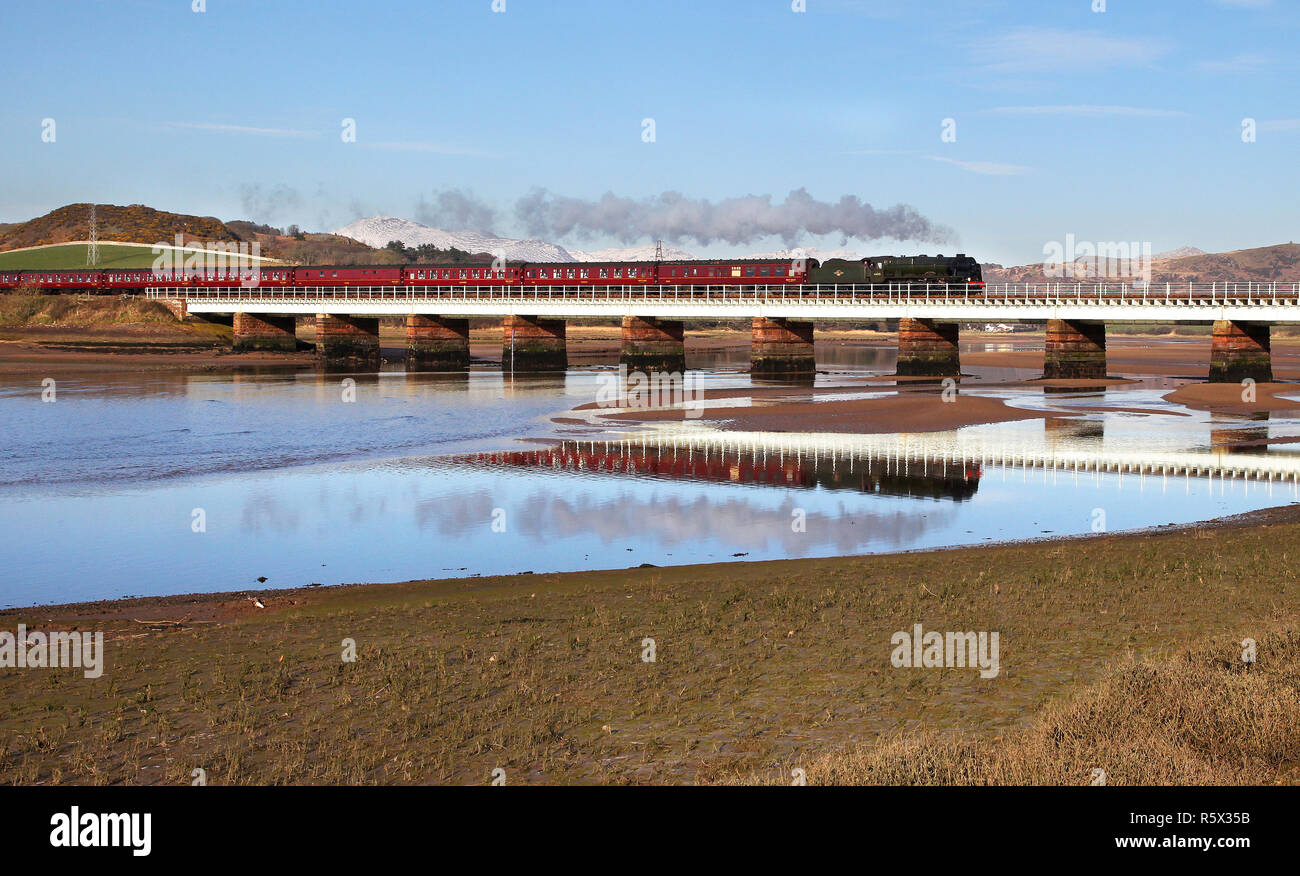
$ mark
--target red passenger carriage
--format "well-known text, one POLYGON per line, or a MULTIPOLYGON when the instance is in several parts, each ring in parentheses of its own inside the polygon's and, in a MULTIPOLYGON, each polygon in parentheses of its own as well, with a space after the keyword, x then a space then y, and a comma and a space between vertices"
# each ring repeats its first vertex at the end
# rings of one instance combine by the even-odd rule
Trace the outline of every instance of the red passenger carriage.
POLYGON ((436 286, 519 285, 524 271, 523 265, 506 266, 502 268, 480 265, 414 265, 403 267, 402 272, 403 282, 409 286, 436 286))
POLYGON ((402 266, 307 266, 293 269, 295 286, 307 287, 331 286, 336 287, 359 286, 393 286, 402 285, 402 266))
POLYGON ((656 282, 655 262, 641 261, 614 263, 573 262, 526 263, 523 267, 523 284, 530 286, 612 286, 651 284, 656 282))
POLYGON ((659 266, 658 280, 661 285, 683 285, 700 286, 723 285, 760 285, 799 284, 806 282, 809 260, 781 259, 735 259, 731 260, 700 260, 665 262, 659 266))

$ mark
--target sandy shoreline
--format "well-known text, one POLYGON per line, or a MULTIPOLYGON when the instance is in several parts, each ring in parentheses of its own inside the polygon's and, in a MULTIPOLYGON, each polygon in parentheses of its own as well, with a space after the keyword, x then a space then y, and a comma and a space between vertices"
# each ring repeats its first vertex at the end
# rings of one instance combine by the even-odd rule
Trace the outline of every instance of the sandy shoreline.
MULTIPOLYGON (((698 411, 700 419, 726 431, 797 432, 871 434, 947 431, 968 426, 1068 416, 1072 414, 1033 411, 1013 407, 1000 399, 971 395, 957 395, 946 401, 937 393, 929 395, 909 394, 889 397, 835 401, 787 401, 745 408, 704 407, 698 411)), ((605 415, 604 420, 639 423, 688 421, 693 412, 682 410, 659 410, 655 411, 630 411, 605 415)))

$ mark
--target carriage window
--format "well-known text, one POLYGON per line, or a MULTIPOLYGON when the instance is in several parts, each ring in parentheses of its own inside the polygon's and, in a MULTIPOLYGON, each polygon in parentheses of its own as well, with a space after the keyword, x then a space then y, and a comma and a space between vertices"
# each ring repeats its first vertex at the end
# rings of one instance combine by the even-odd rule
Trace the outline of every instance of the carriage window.
POLYGON ((579 269, 579 278, 589 278, 589 269, 579 269))
POLYGON ((774 269, 774 276, 781 277, 786 276, 786 268, 783 266, 774 269))
POLYGON ((638 268, 629 268, 627 275, 630 278, 634 278, 638 277, 638 268))
POLYGON ((751 277, 755 275, 755 268, 751 266, 744 269, 744 275, 747 277, 751 277))
POLYGON ((760 276, 770 276, 770 268, 767 266, 762 266, 759 271, 760 276))
POLYGON ((731 277, 741 277, 741 267, 731 267, 731 277))
POLYGON ((622 278, 622 268, 614 268, 613 271, 613 278, 622 278))

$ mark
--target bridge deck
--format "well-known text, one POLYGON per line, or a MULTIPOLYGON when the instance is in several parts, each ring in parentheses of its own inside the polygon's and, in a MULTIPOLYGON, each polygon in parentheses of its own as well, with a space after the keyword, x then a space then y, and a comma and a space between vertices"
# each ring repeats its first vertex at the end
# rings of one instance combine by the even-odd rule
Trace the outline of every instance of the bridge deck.
POLYGON ((688 288, 677 286, 569 287, 544 289, 504 286, 433 287, 406 286, 269 288, 232 286, 218 288, 150 287, 145 294, 154 299, 183 299, 189 312, 290 314, 343 313, 361 316, 395 316, 411 314, 470 316, 622 317, 698 318, 889 319, 909 318, 973 322, 1040 322, 1050 319, 1108 322, 1300 322, 1300 284, 1248 284, 1242 283, 1136 287, 1117 284, 1081 285, 1010 285, 971 289, 963 285, 920 288, 913 286, 777 286, 688 288))

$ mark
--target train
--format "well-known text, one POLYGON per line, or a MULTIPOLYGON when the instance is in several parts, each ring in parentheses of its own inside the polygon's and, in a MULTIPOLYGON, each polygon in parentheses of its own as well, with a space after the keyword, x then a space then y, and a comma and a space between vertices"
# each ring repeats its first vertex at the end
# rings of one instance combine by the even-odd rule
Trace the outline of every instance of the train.
POLYGON ((979 262, 960 252, 955 256, 881 256, 858 259, 797 259, 785 258, 606 262, 523 262, 503 265, 430 264, 325 266, 191 267, 148 269, 0 270, 0 290, 73 291, 105 293, 129 293, 151 287, 209 287, 251 286, 277 288, 514 286, 535 287, 627 286, 706 287, 727 286, 909 284, 961 284, 980 288, 984 286, 979 262))

